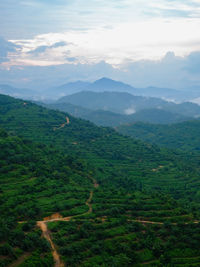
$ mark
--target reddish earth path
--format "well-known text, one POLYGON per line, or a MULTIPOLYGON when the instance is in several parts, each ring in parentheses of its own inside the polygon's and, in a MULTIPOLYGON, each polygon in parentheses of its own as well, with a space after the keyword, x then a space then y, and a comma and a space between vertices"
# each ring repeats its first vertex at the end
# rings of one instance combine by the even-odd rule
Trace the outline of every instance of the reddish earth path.
POLYGON ((53 130, 55 131, 64 127, 69 124, 70 124, 70 122, 69 117, 66 117, 66 122, 62 124, 58 127, 54 127, 53 130))
MULTIPOLYGON (((89 197, 85 203, 85 205, 87 205, 89 209, 88 211, 82 214, 67 217, 63 217, 58 213, 56 213, 50 216, 43 219, 43 221, 39 221, 38 220, 37 225, 41 230, 45 239, 48 241, 51 247, 52 253, 54 259, 55 265, 55 267, 64 267, 65 265, 62 261, 60 256, 56 249, 55 245, 53 242, 49 231, 47 225, 48 222, 63 221, 70 221, 71 219, 81 215, 84 215, 92 213, 92 206, 91 202, 93 197, 94 191, 92 190, 91 189, 89 197)), ((165 223, 163 222, 158 222, 142 220, 137 219, 132 221, 145 224, 149 224, 162 225, 165 223)), ((99 185, 94 178, 91 178, 93 183, 93 187, 98 189, 99 185)), ((192 223, 199 223, 199 221, 195 221, 192 223)), ((25 223, 23 222, 18 222, 21 223, 25 223)), ((67 124, 69 123, 67 120, 67 124)), ((173 223, 171 224, 175 224, 177 223, 173 223)), ((184 224, 188 224, 190 223, 186 223, 184 224)))
MULTIPOLYGON (((55 267, 63 267, 65 266, 61 259, 60 255, 59 254, 56 249, 55 245, 53 242, 49 231, 47 225, 48 222, 61 221, 70 221, 71 219, 81 215, 84 215, 92 213, 92 206, 91 202, 93 197, 93 190, 91 190, 90 193, 89 197, 85 203, 88 206, 89 210, 85 213, 78 215, 66 217, 62 217, 59 213, 57 213, 45 218, 44 219, 43 221, 39 221, 38 220, 37 225, 41 230, 45 239, 48 241, 51 247, 52 253, 54 259, 55 265, 55 267)), ((95 179, 92 178, 94 188, 96 188, 99 186, 95 179)))
POLYGON ((46 221, 39 221, 38 220, 37 225, 42 231, 44 238, 50 243, 53 257, 54 259, 55 265, 53 266, 58 267, 63 267, 65 266, 63 262, 61 261, 60 256, 57 251, 55 246, 51 238, 50 233, 47 227, 46 221))

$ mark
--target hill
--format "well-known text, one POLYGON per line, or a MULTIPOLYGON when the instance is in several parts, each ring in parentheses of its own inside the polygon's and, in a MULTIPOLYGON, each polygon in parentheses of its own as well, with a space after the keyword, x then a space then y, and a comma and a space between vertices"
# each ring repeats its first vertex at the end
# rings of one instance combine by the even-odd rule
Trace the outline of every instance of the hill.
POLYGON ((53 255, 57 265, 61 266, 62 262, 68 266, 86 266, 92 266, 109 262, 116 262, 133 265, 142 264, 149 260, 156 264, 184 262, 199 262, 198 240, 199 226, 195 221, 196 215, 167 195, 159 193, 146 193, 140 188, 131 192, 126 185, 121 184, 121 188, 114 189, 112 184, 106 186, 98 185, 94 178, 95 170, 88 166, 85 161, 71 157, 52 147, 35 143, 15 136, 8 135, 5 131, 0 129, 0 161, 1 165, 0 180, 0 199, 1 203, 0 210, 1 214, 0 225, 0 266, 18 266, 53 266, 53 255), (184 230, 184 237, 192 237, 192 242, 181 238, 184 230), (41 235, 40 226, 44 236, 50 243, 51 247, 41 235), (181 255, 183 247, 188 251, 186 255, 181 255), (150 233, 155 233, 149 242, 150 233), (166 234, 168 238, 168 245, 166 245, 166 234))
POLYGON ((114 127, 125 124, 130 123, 141 121, 142 122, 157 123, 166 124, 179 122, 188 120, 191 118, 178 114, 159 109, 146 109, 139 111, 134 114, 128 115, 116 113, 110 111, 98 110, 92 110, 78 106, 68 103, 61 103, 49 104, 37 103, 40 105, 44 106, 48 108, 62 111, 67 112, 73 116, 91 121, 92 122, 99 126, 105 126, 114 127))
POLYGON ((0 264, 6 266, 12 263, 14 267, 20 262, 21 266, 53 266, 52 254, 58 266, 96 266, 100 265, 115 266, 134 266, 150 264, 157 266, 169 264, 199 264, 199 194, 199 158, 189 152, 185 153, 164 149, 125 137, 108 128, 98 127, 89 122, 74 118, 66 113, 47 109, 27 101, 18 100, 4 95, 0 95, 0 126, 6 130, 0 130, 0 161, 1 167, 0 180, 1 184, 0 201, 1 222, 0 233, 0 264), (50 245, 41 237, 41 231, 50 245))
POLYGON ((200 138, 199 140, 200 132, 200 123, 199 119, 194 121, 188 121, 176 124, 168 125, 157 125, 141 123, 136 123, 128 125, 122 125, 117 128, 117 131, 126 135, 128 135, 141 140, 152 143, 171 148, 174 148, 189 151, 200 151, 200 138))
POLYGON ((171 103, 173 102, 168 102, 158 98, 135 96, 128 93, 116 92, 103 92, 99 93, 88 91, 84 91, 82 92, 60 98, 55 104, 63 103, 67 103, 89 109, 94 110, 102 110, 117 113, 129 115, 145 109, 158 109, 162 111, 165 111, 181 115, 190 118, 192 117, 195 118, 200 116, 200 106, 196 104, 187 102, 179 104, 171 103))
POLYGON ((4 84, 0 84, 0 94, 4 94, 9 95, 15 97, 23 98, 28 99, 33 99, 36 95, 37 93, 32 90, 24 88, 23 89, 19 88, 17 88, 4 84))
POLYGON ((138 186, 142 183, 144 188, 151 190, 159 187, 161 191, 170 191, 169 188, 173 187, 175 197, 180 197, 183 193, 187 199, 187 195, 183 190, 185 183, 181 180, 185 177, 190 180, 191 186, 188 190, 192 190, 195 197, 196 189, 192 185, 192 181, 196 181, 190 170, 193 165, 194 171, 199 168, 195 158, 192 162, 192 157, 189 153, 185 154, 177 154, 171 151, 160 150, 158 147, 147 144, 122 136, 115 131, 109 128, 98 127, 87 121, 74 118, 68 114, 44 108, 36 105, 30 102, 26 102, 6 96, 0 95, 0 125, 12 134, 21 136, 40 143, 54 145, 69 155, 74 155, 79 158, 83 157, 91 163, 104 170, 105 174, 102 182, 115 184, 118 186, 122 182, 121 178, 123 177, 123 183, 128 183, 133 180, 133 187, 138 186), (151 170, 157 169, 161 164, 163 167, 158 173, 151 170), (191 160, 190 164, 186 164, 189 157, 191 160), (170 174, 165 173, 169 167, 170 174), (115 173, 114 178, 112 173, 115 173), (162 177, 162 182, 159 178, 162 177))
POLYGON ((102 92, 106 91, 111 92, 124 92, 139 96, 152 97, 160 98, 172 101, 182 102, 192 100, 200 96, 197 90, 191 88, 187 90, 189 91, 183 90, 179 90, 167 88, 148 87, 146 88, 136 88, 128 84, 118 81, 116 81, 105 77, 91 83, 91 82, 78 81, 64 84, 56 87, 47 89, 46 92, 47 95, 51 95, 55 97, 73 94, 79 92, 83 91, 102 92))
POLYGON ((87 210, 85 203, 92 183, 88 175, 90 169, 86 167, 85 162, 65 155, 54 148, 24 140, 16 136, 10 136, 4 130, 0 129, 0 163, 1 167, 0 174, 0 211, 1 215, 0 222, 0 266, 9 266, 12 261, 14 266, 18 266, 21 261, 28 260, 24 266, 53 266, 53 259, 48 242, 42 237, 39 228, 36 227, 36 220, 41 220, 45 217, 57 212, 68 211, 64 215, 78 214, 87 210))
POLYGON ((50 87, 46 88, 46 86, 38 87, 38 86, 32 90, 24 88, 17 88, 9 85, 3 84, 0 85, 0 93, 9 95, 15 97, 19 97, 25 99, 44 100, 48 101, 53 100, 69 95, 77 93, 82 91, 103 92, 105 91, 110 92, 122 92, 127 93, 138 96, 157 98, 161 98, 161 99, 178 103, 188 101, 194 102, 198 100, 199 96, 199 90, 196 88, 188 88, 188 90, 179 90, 167 88, 158 88, 153 86, 145 88, 136 88, 128 84, 118 81, 116 81, 105 77, 100 79, 93 82, 83 81, 76 81, 63 84, 58 86, 50 87))

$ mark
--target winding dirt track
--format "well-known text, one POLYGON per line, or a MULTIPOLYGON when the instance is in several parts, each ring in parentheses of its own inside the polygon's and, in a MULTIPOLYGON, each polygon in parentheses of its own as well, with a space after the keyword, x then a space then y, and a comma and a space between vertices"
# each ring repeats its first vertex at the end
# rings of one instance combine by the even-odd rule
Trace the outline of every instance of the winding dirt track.
MULTIPOLYGON (((39 221, 38 220, 37 225, 41 230, 43 234, 43 236, 49 243, 51 247, 52 253, 54 259, 55 265, 55 267, 64 267, 65 265, 62 261, 60 256, 57 250, 56 251, 56 247, 52 240, 50 232, 48 229, 47 223, 51 222, 60 221, 69 221, 73 218, 77 217, 77 215, 74 216, 64 217, 65 218, 61 217, 58 213, 50 217, 46 218, 45 217, 43 221, 39 221), (55 215, 57 216, 54 216, 55 215)), ((78 215, 78 216, 92 213, 92 206, 91 202, 93 197, 93 190, 91 190, 90 193, 89 197, 85 203, 88 206, 89 210, 85 213, 78 215)), ((99 186, 95 179, 92 178, 94 188, 96 188, 99 186)))
POLYGON ((53 130, 55 131, 60 129, 64 127, 69 124, 70 124, 70 122, 69 117, 66 117, 66 122, 62 124, 58 127, 54 127, 53 130))
MULTIPOLYGON (((87 205, 89 209, 88 211, 82 214, 67 217, 63 217, 58 213, 54 214, 49 217, 44 218, 44 220, 43 221, 39 221, 38 220, 37 225, 41 230, 43 234, 43 236, 49 243, 51 247, 52 253, 54 259, 55 265, 55 267, 62 267, 66 266, 62 261, 60 256, 56 249, 56 247, 52 240, 50 232, 48 229, 47 223, 51 222, 60 221, 69 221, 73 218, 77 217, 81 215, 86 215, 92 213, 92 206, 91 202, 93 197, 94 191, 92 190, 91 189, 89 197, 85 203, 85 205, 87 205)), ((164 222, 157 222, 142 220, 137 219, 132 221, 145 224, 164 225, 164 222)), ((94 188, 98 188, 100 186, 99 185, 94 178, 91 178, 93 185, 94 188)), ((192 223, 199 223, 199 221, 195 221, 192 223)), ((18 222, 21 223, 25 223, 23 222, 18 222)), ((177 223, 173 223, 171 224, 175 224, 177 223)), ((187 224, 189 223, 184 223, 187 224)))
POLYGON ((46 238, 46 240, 50 243, 53 257, 54 259, 55 265, 53 266, 58 267, 63 267, 65 266, 63 262, 61 261, 60 256, 57 251, 55 246, 51 238, 50 233, 48 229, 46 221, 38 221, 37 224, 38 228, 39 226, 41 230, 42 230, 44 238, 46 238))

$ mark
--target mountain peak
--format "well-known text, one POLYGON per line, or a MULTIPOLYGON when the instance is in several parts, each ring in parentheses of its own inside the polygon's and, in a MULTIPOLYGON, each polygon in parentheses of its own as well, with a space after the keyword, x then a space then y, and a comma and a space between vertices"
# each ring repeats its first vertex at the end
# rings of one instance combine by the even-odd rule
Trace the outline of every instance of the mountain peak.
POLYGON ((131 86, 122 82, 113 80, 109 78, 105 77, 100 78, 102 79, 97 80, 89 86, 91 87, 99 90, 114 91, 128 92, 133 93, 134 88, 131 86))
POLYGON ((106 77, 103 77, 99 79, 94 82, 94 84, 100 83, 98 84, 103 83, 118 83, 118 82, 106 77))

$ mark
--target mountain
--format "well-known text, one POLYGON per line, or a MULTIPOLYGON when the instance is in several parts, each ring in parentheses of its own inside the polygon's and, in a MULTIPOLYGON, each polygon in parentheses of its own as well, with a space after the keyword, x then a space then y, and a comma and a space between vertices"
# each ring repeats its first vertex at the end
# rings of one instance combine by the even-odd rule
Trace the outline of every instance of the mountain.
POLYGON ((128 135, 141 140, 162 146, 189 151, 200 151, 200 123, 199 119, 194 121, 188 121, 180 123, 169 125, 157 125, 141 123, 135 123, 127 125, 122 125, 117 127, 117 131, 123 134, 128 135))
POLYGON ((43 87, 38 87, 33 90, 27 89, 14 88, 8 85, 0 85, 0 93, 10 95, 16 97, 20 97, 26 99, 43 100, 47 101, 53 100, 69 95, 77 93, 82 91, 103 92, 105 91, 110 92, 122 92, 131 94, 137 96, 149 97, 158 98, 169 101, 178 103, 188 101, 197 102, 200 95, 198 90, 194 88, 188 88, 188 90, 178 90, 167 88, 148 87, 146 88, 136 88, 123 82, 117 81, 105 77, 100 79, 93 82, 81 81, 77 81, 68 83, 58 86, 51 87, 47 88, 43 87))
POLYGON ((200 106, 196 104, 187 102, 179 104, 171 103, 173 102, 168 102, 158 98, 145 97, 139 96, 135 96, 128 93, 116 92, 100 92, 82 91, 82 92, 60 98, 56 103, 68 103, 85 108, 93 110, 102 110, 109 111, 117 113, 129 115, 141 110, 148 109, 158 109, 169 112, 179 114, 186 117, 191 118, 191 117, 195 118, 200 116, 200 106))
POLYGON ((23 98, 28 99, 33 99, 37 93, 32 90, 28 89, 25 89, 15 88, 11 86, 3 84, 0 84, 0 94, 5 94, 15 97, 23 98))
POLYGON ((112 92, 127 92, 132 93, 136 92, 136 89, 129 85, 119 81, 115 81, 111 79, 107 78, 104 77, 92 83, 87 87, 87 91, 100 92, 105 92, 103 91, 112 92))
MULTIPOLYGON (((187 164, 187 158, 192 156, 188 153, 184 156, 182 154, 178 156, 171 151, 165 152, 165 150, 161 150, 157 147, 142 143, 123 136, 110 128, 98 127, 89 122, 75 118, 66 113, 52 110, 39 106, 28 101, 24 101, 5 96, 0 94, 0 126, 5 129, 11 134, 21 136, 33 141, 44 144, 55 145, 65 153, 71 155, 89 160, 91 164, 97 165, 105 171, 105 176, 101 178, 102 182, 109 183, 112 179, 112 184, 118 184, 123 176, 125 180, 134 179, 132 180, 143 182, 145 188, 152 188, 155 183, 160 183, 160 173, 156 174, 151 171, 157 166, 162 165, 162 161, 170 168, 172 160, 179 169, 180 165, 189 170, 192 164, 187 164), (116 172, 115 178, 109 179, 111 172, 116 172), (152 184, 148 183, 152 178, 152 184), (149 179, 146 179, 146 174, 149 179)), ((175 189, 179 184, 177 178, 177 174, 173 173, 170 178, 166 175, 167 182, 171 184, 170 179, 176 179, 175 189)), ((184 175, 191 175, 186 170, 184 175)), ((163 190, 166 190, 166 185, 163 184, 163 190)), ((180 178, 184 174, 181 171, 180 178)), ((163 178, 163 182, 165 180, 165 174, 163 178)), ((186 179, 193 179, 192 177, 186 179)))
POLYGON ((87 121, 77 119, 66 113, 48 109, 30 102, 13 98, 5 95, 0 95, 0 127, 6 130, 0 130, 0 214, 0 265, 5 266, 38 266, 51 266, 55 263, 62 266, 142 266, 149 262, 155 266, 190 264, 198 266, 199 262, 199 204, 200 196, 199 192, 200 184, 199 156, 188 151, 184 153, 163 148, 138 141, 120 134, 110 128, 98 127, 87 121))
POLYGON ((139 94, 137 95, 152 97, 163 98, 161 99, 167 100, 173 102, 183 102, 191 100, 199 96, 199 92, 188 89, 188 91, 184 90, 178 90, 167 88, 162 88, 154 87, 150 86, 152 87, 142 88, 138 89, 137 93, 139 94))
POLYGON ((45 90, 44 89, 43 95, 45 99, 45 94, 46 96, 46 98, 56 98, 56 99, 61 97, 64 96, 79 92, 85 90, 90 84, 89 82, 79 81, 75 81, 77 82, 72 82, 64 84, 60 86, 49 88, 45 90))
POLYGON ((130 115, 129 124, 132 120, 132 122, 145 122, 155 124, 170 124, 185 121, 187 121, 191 119, 190 117, 187 117, 178 113, 174 113, 166 110, 160 109, 156 109, 156 108, 154 109, 144 109, 139 111, 132 115, 130 115))
POLYGON ((107 91, 124 92, 135 93, 136 89, 129 85, 121 82, 119 81, 115 81, 111 79, 107 78, 104 77, 91 83, 91 82, 78 81, 65 84, 58 87, 51 88, 47 90, 47 93, 51 92, 55 94, 58 93, 58 95, 62 94, 64 97, 64 95, 68 95, 83 91, 102 92, 107 91))
POLYGON ((56 87, 47 89, 45 94, 50 95, 55 97, 55 98, 76 93, 83 91, 102 92, 106 91, 111 92, 123 92, 132 94, 138 96, 152 97, 159 98, 173 102, 183 102, 192 100, 200 96, 199 91, 189 88, 188 91, 184 90, 179 90, 168 88, 146 87, 148 88, 136 88, 128 84, 118 81, 116 81, 105 77, 100 79, 93 82, 94 83, 88 82, 80 81, 69 83, 56 87))
POLYGON ((132 114, 139 110, 146 108, 157 108, 166 102, 160 99, 135 96, 128 93, 118 92, 98 92, 85 91, 68 96, 63 97, 58 100, 58 103, 70 103, 74 105, 80 106, 94 110, 99 110, 99 109, 118 113, 125 114, 132 114))
POLYGON ((42 105, 48 108, 62 111, 67 112, 73 116, 91 121, 92 122, 99 126, 107 126, 114 127, 125 124, 130 123, 141 121, 142 122, 157 123, 166 124, 179 122, 191 119, 182 115, 158 109, 146 109, 139 111, 134 114, 130 115, 115 113, 110 111, 98 110, 92 110, 88 109, 68 103, 61 103, 49 104, 39 103, 37 104, 42 105))

